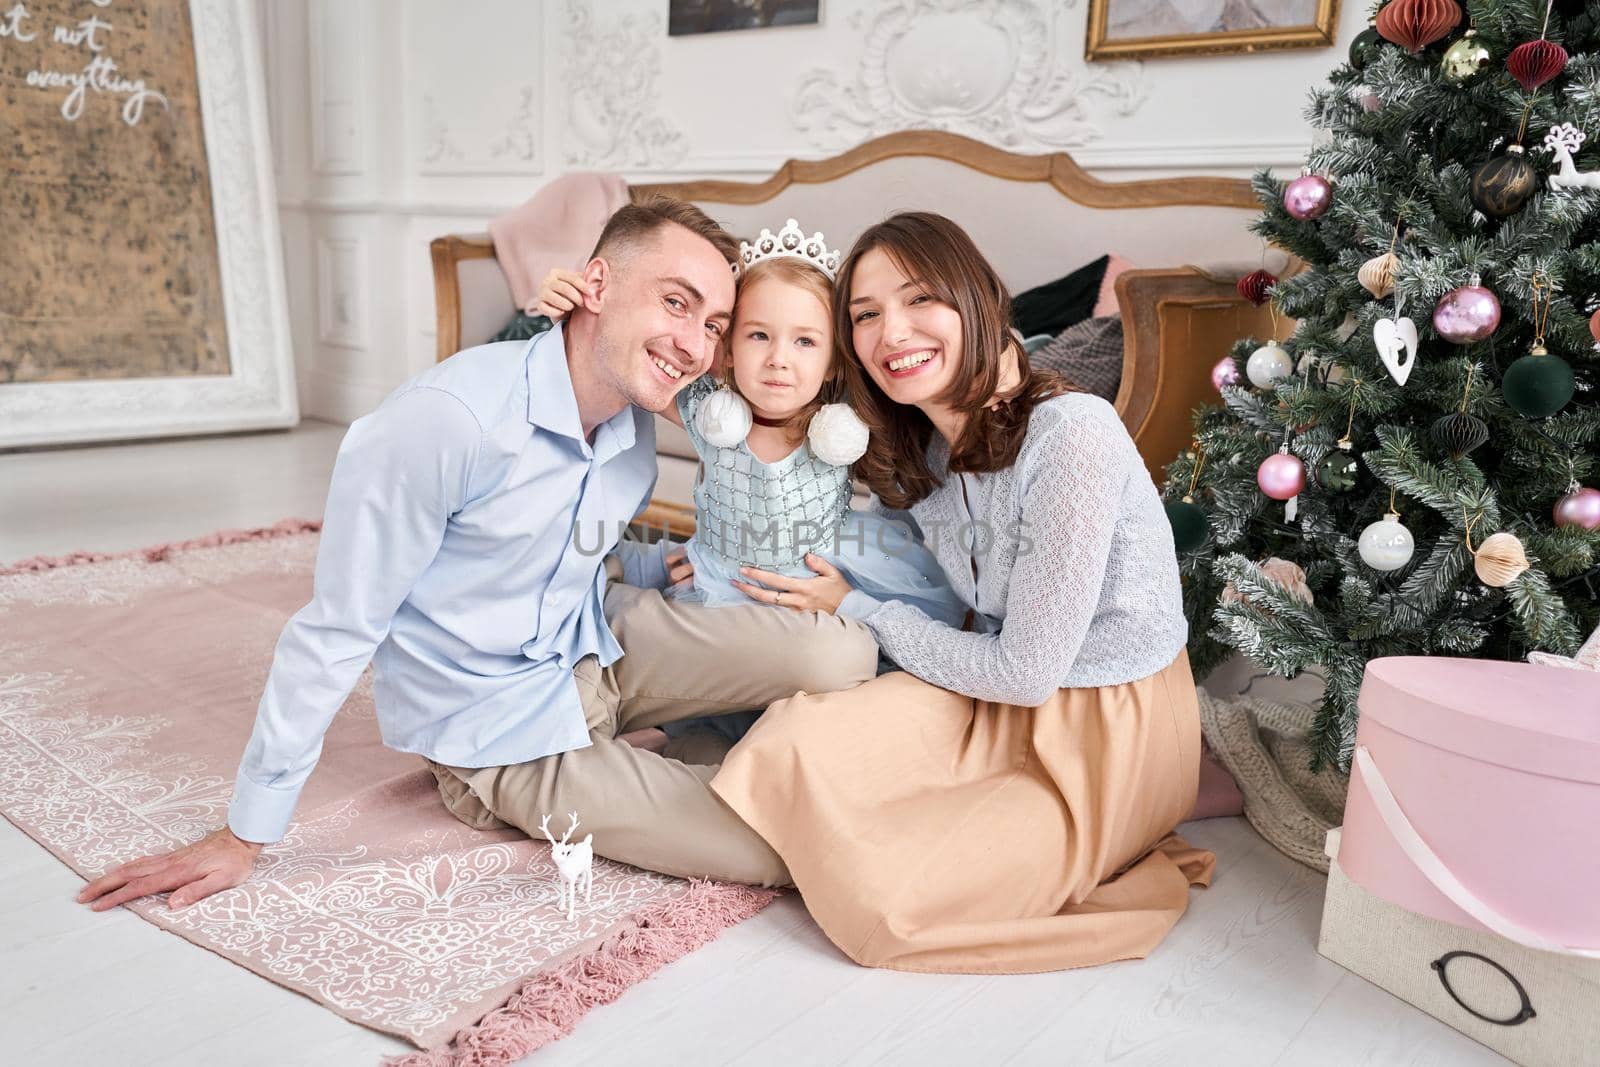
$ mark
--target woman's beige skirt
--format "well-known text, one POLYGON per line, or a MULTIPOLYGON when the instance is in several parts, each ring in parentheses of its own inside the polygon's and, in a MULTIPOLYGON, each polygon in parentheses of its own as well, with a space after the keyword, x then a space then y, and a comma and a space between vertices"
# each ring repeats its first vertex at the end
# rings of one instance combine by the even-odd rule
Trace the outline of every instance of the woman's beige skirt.
POLYGON ((1190 885, 1209 885, 1215 858, 1171 833, 1196 799, 1200 745, 1197 701, 1186 653, 1165 669, 1139 681, 1092 689, 1062 689, 1037 709, 995 704, 953 694, 904 673, 886 675, 842 693, 802 695, 774 704, 729 755, 711 787, 782 855, 814 919, 841 950, 861 965, 930 972, 1022 973, 1086 966, 1147 955, 1185 912, 1190 885))

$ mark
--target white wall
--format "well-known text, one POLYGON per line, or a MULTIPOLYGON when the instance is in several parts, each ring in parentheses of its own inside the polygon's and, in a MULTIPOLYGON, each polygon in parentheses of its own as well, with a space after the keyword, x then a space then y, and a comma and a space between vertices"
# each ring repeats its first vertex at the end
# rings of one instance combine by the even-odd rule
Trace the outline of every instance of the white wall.
POLYGON ((1312 135, 1301 114, 1307 89, 1322 80, 1364 23, 1365 4, 1345 0, 1334 49, 1105 64, 1083 62, 1087 0, 823 0, 821 25, 667 38, 663 0, 259 0, 302 408, 309 416, 348 421, 375 406, 390 389, 434 360, 428 241, 441 233, 482 231, 491 216, 522 200, 547 179, 570 169, 613 170, 640 181, 696 177, 763 178, 788 157, 823 158, 889 130, 941 126, 1024 153, 1066 149, 1094 173, 1110 179, 1200 173, 1244 175, 1261 166, 1298 167, 1312 135))

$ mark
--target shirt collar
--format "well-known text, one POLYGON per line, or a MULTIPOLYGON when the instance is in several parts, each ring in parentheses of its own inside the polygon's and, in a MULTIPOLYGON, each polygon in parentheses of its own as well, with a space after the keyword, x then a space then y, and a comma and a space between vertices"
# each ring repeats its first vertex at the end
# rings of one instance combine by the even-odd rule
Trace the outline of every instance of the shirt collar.
MULTIPOLYGON (((565 323, 558 323, 553 328, 533 338, 526 359, 528 390, 528 421, 533 425, 576 441, 587 453, 591 449, 585 438, 568 365, 565 341, 565 323)), ((634 445, 636 440, 634 407, 630 404, 596 428, 593 450, 594 458, 602 463, 634 445)))

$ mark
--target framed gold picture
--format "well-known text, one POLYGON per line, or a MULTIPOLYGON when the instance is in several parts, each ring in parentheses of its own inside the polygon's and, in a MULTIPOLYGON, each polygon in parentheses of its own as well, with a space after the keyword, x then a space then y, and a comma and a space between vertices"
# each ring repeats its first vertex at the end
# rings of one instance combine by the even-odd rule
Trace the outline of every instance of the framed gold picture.
POLYGON ((1273 49, 1321 47, 1333 45, 1339 0, 1090 0, 1085 54, 1088 60, 1145 58, 1167 56, 1248 52, 1273 49))

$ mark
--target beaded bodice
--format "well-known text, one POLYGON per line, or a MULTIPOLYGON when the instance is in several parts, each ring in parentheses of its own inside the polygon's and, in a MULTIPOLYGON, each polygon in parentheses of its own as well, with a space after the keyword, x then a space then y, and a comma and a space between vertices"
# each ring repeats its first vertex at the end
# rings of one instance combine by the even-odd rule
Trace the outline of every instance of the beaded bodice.
POLYGON ((704 466, 695 490, 696 520, 695 540, 733 569, 745 565, 771 570, 792 570, 802 566, 806 553, 836 552, 836 533, 848 509, 852 491, 848 468, 820 461, 804 441, 791 455, 769 464, 758 459, 743 442, 733 447, 715 447, 702 438, 694 423, 699 404, 718 387, 709 376, 702 376, 683 389, 677 401, 687 432, 704 466))

